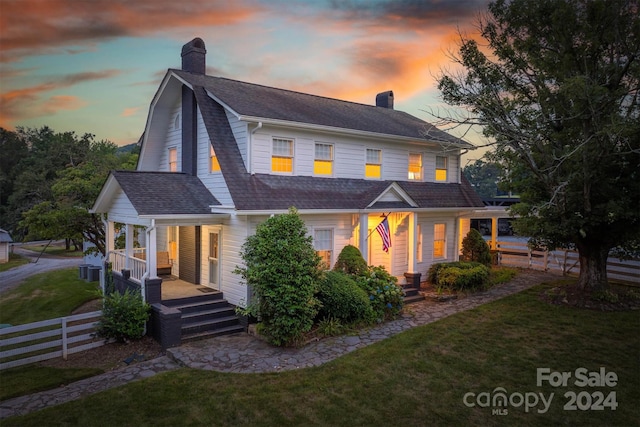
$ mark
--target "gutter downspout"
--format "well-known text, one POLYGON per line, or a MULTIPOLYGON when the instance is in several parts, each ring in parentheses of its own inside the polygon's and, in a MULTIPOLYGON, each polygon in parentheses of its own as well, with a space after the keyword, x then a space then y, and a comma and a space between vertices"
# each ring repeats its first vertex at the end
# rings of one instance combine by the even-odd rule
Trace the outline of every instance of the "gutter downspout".
POLYGON ((252 143, 253 136, 255 133, 257 131, 263 127, 263 122, 259 121, 256 127, 250 132, 248 140, 247 155, 247 168, 249 173, 252 174, 252 165, 251 161, 252 143))

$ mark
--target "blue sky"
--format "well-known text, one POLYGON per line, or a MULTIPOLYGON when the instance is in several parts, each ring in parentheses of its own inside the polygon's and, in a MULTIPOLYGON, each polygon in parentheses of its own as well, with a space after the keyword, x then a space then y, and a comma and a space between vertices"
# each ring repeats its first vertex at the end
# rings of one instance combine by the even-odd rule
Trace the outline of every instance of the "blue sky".
POLYGON ((434 120, 423 110, 442 108, 434 78, 441 69, 454 66, 446 52, 455 51, 458 31, 473 35, 477 14, 486 8, 487 0, 322 0, 230 0, 0 0, 0 126, 5 128, 49 126, 56 131, 88 132, 121 145, 136 142, 143 131, 150 102, 167 68, 179 68, 181 46, 195 37, 201 37, 206 44, 208 74, 373 105, 377 92, 394 90, 395 107, 428 121, 434 120))

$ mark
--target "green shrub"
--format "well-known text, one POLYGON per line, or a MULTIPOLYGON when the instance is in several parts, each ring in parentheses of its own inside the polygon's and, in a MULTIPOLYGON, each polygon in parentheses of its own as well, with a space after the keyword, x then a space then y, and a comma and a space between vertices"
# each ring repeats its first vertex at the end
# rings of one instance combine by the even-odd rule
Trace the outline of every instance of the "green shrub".
POLYGON ((256 300, 251 302, 250 307, 256 307, 257 312, 253 313, 261 322, 260 331, 272 344, 280 346, 293 344, 300 340, 311 328, 319 308, 319 301, 314 297, 322 272, 320 267, 321 261, 312 244, 312 239, 308 234, 304 223, 293 208, 286 214, 273 216, 258 226, 255 235, 248 237, 242 248, 241 254, 246 267, 237 267, 234 272, 241 275, 246 284, 251 286, 256 300))
POLYGON ((145 324, 148 320, 150 316, 150 306, 143 301, 140 292, 132 291, 127 289, 124 293, 114 292, 104 297, 103 315, 97 326, 97 331, 98 335, 107 339, 113 338, 120 342, 125 342, 142 338, 144 331, 145 324))
POLYGON ((344 328, 340 320, 330 317, 324 318, 318 322, 318 333, 319 333, 325 336, 335 336, 340 335, 344 332, 344 328))
POLYGON ((389 274, 384 267, 380 266, 376 267, 371 266, 366 273, 356 278, 357 284, 367 293, 371 307, 374 310, 377 320, 381 321, 387 318, 391 318, 399 314, 403 307, 404 299, 404 291, 397 284, 397 278, 389 274))
POLYGON ((357 247, 351 245, 347 245, 342 249, 334 266, 333 270, 345 273, 354 276, 360 276, 366 274, 368 271, 368 266, 357 247))
POLYGON ((491 263, 491 255, 490 248, 480 233, 476 229, 471 229, 462 241, 462 248, 461 259, 465 261, 474 262, 478 262, 484 265, 489 266, 491 263))
POLYGON ((486 288, 489 282, 490 273, 490 269, 486 266, 476 262, 452 262, 450 263, 441 263, 432 265, 428 272, 428 279, 436 288, 461 291, 470 290, 478 290, 486 288))
POLYGON ((345 323, 360 321, 371 318, 371 309, 367 293, 362 289, 358 285, 350 276, 341 272, 333 271, 328 271, 320 282, 317 296, 320 301, 322 306, 318 314, 318 319, 329 318, 333 318, 345 323))

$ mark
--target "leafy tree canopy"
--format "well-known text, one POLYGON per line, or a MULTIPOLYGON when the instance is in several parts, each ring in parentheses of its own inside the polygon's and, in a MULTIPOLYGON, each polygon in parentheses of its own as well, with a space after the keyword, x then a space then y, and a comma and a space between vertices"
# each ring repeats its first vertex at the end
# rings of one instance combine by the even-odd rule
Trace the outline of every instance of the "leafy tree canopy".
POLYGON ((111 169, 131 169, 135 167, 137 153, 118 153, 118 147, 110 141, 96 141, 91 133, 78 136, 73 132, 57 133, 45 126, 39 129, 19 128, 16 133, 0 129, 0 141, 16 153, 12 162, 0 162, 2 179, 8 177, 10 193, 6 195, 3 190, 3 207, 6 196, 6 209, 2 213, 1 221, 19 238, 36 239, 65 239, 75 241, 78 245, 84 239, 93 242, 100 251, 104 251, 104 231, 101 219, 88 212, 111 169))
POLYGON ((495 155, 508 173, 511 189, 520 195, 522 203, 514 206, 513 212, 522 218, 514 224, 520 234, 534 236, 532 244, 549 247, 573 245, 579 252, 581 268, 577 286, 583 290, 607 287, 606 262, 610 250, 617 247, 630 248, 640 240, 640 105, 638 95, 640 84, 640 23, 637 0, 499 0, 489 4, 488 13, 478 19, 482 42, 462 35, 459 52, 455 59, 463 71, 443 75, 438 82, 445 102, 466 109, 469 117, 440 117, 454 124, 480 125, 495 149, 495 155))

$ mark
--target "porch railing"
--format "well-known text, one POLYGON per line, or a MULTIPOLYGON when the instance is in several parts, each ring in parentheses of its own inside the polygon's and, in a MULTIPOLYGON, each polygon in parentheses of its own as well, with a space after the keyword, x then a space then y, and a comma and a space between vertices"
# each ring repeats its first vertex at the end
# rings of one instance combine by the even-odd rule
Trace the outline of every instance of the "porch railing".
POLYGON ((109 253, 109 262, 112 262, 112 271, 120 272, 124 269, 129 269, 131 273, 130 279, 131 279, 135 282, 140 283, 146 271, 146 262, 144 257, 136 257, 135 254, 145 254, 145 248, 135 248, 133 252, 134 256, 127 257, 125 250, 114 250, 109 253), (128 257, 128 263, 126 262, 128 257))

